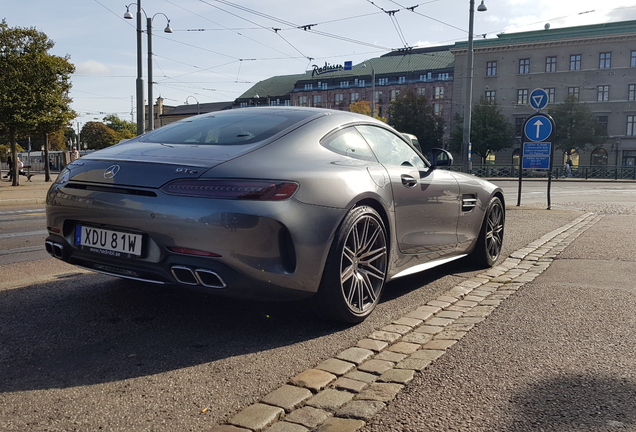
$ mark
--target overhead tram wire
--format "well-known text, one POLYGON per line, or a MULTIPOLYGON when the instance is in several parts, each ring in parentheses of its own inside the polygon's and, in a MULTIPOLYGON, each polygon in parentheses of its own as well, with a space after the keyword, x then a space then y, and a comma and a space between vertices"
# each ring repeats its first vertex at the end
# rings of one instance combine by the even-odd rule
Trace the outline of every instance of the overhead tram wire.
MULTIPOLYGON (((319 25, 317 24, 299 25, 249 8, 233 3, 227 0, 211 0, 219 3, 236 8, 241 10, 288 26, 297 29, 301 29, 321 36, 328 37, 347 42, 390 51, 391 48, 386 47, 349 38, 312 29, 312 27, 319 25)), ((213 6, 207 0, 198 0, 204 3, 213 6)), ((231 14, 250 22, 254 23, 247 19, 234 14, 231 14)))

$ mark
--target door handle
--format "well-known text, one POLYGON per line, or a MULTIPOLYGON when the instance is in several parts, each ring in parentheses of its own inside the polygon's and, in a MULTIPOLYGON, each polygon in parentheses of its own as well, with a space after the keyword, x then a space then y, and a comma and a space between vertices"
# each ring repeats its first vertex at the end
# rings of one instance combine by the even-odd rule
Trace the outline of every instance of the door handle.
POLYGON ((411 188, 416 186, 417 184, 417 179, 409 175, 404 174, 402 175, 401 176, 401 180, 404 186, 411 188))

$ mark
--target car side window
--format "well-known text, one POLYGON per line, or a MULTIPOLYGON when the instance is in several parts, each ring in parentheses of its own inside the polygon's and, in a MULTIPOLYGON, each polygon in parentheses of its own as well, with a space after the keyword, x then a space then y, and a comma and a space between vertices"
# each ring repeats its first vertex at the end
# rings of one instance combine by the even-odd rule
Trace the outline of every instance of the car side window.
POLYGON ((348 127, 325 137, 321 142, 321 145, 336 153, 356 159, 367 161, 377 161, 368 144, 358 131, 353 127, 348 127))
POLYGON ((427 166, 420 156, 413 150, 411 146, 396 135, 382 128, 368 125, 355 126, 365 138, 380 163, 388 165, 411 166, 418 169, 425 169, 427 166))

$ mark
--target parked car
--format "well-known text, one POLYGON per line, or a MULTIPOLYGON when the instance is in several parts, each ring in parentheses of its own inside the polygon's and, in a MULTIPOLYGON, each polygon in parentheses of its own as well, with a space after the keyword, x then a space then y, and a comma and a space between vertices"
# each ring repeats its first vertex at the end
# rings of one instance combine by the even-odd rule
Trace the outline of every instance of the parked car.
MULTIPOLYGON (((492 266, 500 255, 504 232, 505 205, 501 188, 474 176, 439 169, 413 149, 397 131, 370 117, 342 111, 288 107, 241 108, 191 117, 86 156, 66 166, 47 193, 47 251, 58 259, 96 272, 151 283, 203 288, 220 295, 271 300, 308 298, 312 307, 325 318, 352 323, 363 321, 377 305, 386 282, 470 255, 479 265, 492 266)), ((440 158, 446 166, 452 158, 440 158)))

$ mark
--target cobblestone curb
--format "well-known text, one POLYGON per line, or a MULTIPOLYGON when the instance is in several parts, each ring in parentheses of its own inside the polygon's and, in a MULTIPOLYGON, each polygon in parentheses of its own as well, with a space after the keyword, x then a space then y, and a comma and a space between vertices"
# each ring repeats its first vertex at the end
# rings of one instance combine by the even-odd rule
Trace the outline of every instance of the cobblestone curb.
POLYGON ((214 427, 211 432, 353 432, 363 427, 368 419, 382 410, 417 374, 422 372, 477 325, 484 320, 507 298, 540 275, 567 246, 602 217, 591 214, 584 215, 514 252, 500 264, 479 275, 464 281, 433 300, 378 330, 351 347, 290 379, 289 383, 271 392, 260 401, 244 409, 229 419, 228 423, 214 427))

